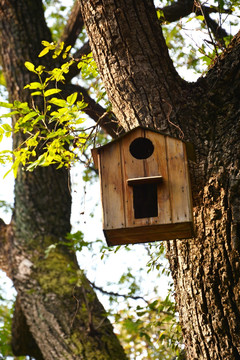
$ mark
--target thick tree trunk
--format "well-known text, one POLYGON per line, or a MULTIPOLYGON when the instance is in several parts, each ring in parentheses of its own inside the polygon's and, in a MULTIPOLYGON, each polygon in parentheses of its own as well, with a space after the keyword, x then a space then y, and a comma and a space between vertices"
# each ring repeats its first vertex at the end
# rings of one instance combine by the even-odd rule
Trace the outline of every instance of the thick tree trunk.
POLYGON ((121 125, 127 130, 139 124, 159 129, 193 142, 197 156, 197 164, 191 164, 191 171, 196 235, 194 239, 182 241, 177 240, 167 242, 167 253, 175 285, 176 297, 188 358, 205 360, 224 359, 239 359, 240 355, 240 282, 239 256, 240 246, 240 219, 239 215, 240 195, 240 186, 239 103, 240 83, 239 79, 240 37, 236 36, 227 52, 220 58, 216 59, 216 63, 206 76, 195 84, 189 84, 181 80, 175 71, 167 50, 156 15, 152 0, 121 0, 117 2, 113 0, 80 0, 84 19, 90 40, 91 47, 109 97, 113 105, 113 110, 121 125))
MULTIPOLYGON (((38 359, 117 359, 126 359, 122 348, 117 339, 102 307, 84 275, 78 267, 74 252, 62 244, 65 236, 70 230, 71 196, 68 171, 64 169, 57 170, 52 166, 47 168, 40 168, 32 173, 20 169, 15 183, 15 208, 12 223, 7 227, 1 223, 0 240, 1 260, 5 264, 4 269, 12 279, 18 294, 18 298, 13 333, 13 349, 17 355, 29 355, 34 356, 38 359), (25 337, 25 343, 21 343, 23 338, 18 334, 18 330, 22 331, 21 326, 27 327, 25 334, 30 330, 32 337, 25 337), (46 257, 46 250, 51 244, 55 244, 55 248, 46 257)), ((24 65, 24 61, 30 61, 36 65, 39 63, 38 55, 41 50, 41 40, 51 41, 51 35, 45 22, 42 4, 40 0, 31 1, 19 0, 0 0, 0 47, 2 63, 9 93, 10 100, 30 101, 28 92, 22 88, 31 81, 37 81, 33 73, 29 73, 24 65)), ((41 65, 45 61, 47 67, 51 66, 51 58, 41 58, 41 65)), ((18 145, 22 138, 19 134, 14 136, 14 146, 18 145)))
POLYGON ((214 68, 210 70, 207 77, 201 82, 206 90, 205 102, 209 105, 209 111, 205 114, 212 122, 204 141, 208 142, 209 150, 206 157, 204 170, 205 178, 204 185, 195 196, 195 221, 197 238, 186 242, 173 242, 168 245, 168 254, 175 283, 177 303, 181 318, 183 332, 190 359, 238 359, 240 355, 240 330, 239 326, 240 314, 240 271, 239 267, 240 221, 239 211, 240 199, 240 144, 239 140, 240 118, 239 100, 240 86, 239 73, 240 37, 238 33, 227 53, 217 61, 214 68), (215 112, 210 111, 215 107, 215 112))

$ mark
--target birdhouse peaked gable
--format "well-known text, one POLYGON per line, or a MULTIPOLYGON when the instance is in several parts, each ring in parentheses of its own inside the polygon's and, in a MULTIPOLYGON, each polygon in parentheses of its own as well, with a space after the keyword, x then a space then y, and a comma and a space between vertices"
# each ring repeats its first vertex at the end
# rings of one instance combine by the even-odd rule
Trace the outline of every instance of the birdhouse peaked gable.
POLYGON ((92 150, 98 168, 100 176, 104 234, 109 245, 114 245, 193 237, 192 211, 191 194, 185 142, 143 127, 138 127, 117 139, 101 147, 92 150))
MULTIPOLYGON (((124 138, 128 136, 132 133, 137 131, 140 129, 153 133, 159 134, 164 136, 165 137, 169 137, 175 139, 177 139, 176 138, 170 135, 164 133, 155 129, 151 129, 141 126, 139 126, 135 128, 124 134, 104 145, 94 148, 91 150, 95 167, 98 169, 98 153, 100 153, 102 149, 116 143, 120 141, 124 138)), ((181 140, 185 144, 187 156, 188 160, 196 161, 195 155, 195 151, 193 146, 192 143, 181 140)))

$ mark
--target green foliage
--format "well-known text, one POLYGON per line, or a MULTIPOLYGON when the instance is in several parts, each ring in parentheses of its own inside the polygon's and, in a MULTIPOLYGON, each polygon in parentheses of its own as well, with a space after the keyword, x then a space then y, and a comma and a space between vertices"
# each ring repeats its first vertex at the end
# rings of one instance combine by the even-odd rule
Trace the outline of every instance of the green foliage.
MULTIPOLYGON (((18 357, 14 357, 12 352, 11 345, 11 329, 12 319, 14 307, 14 299, 12 300, 6 300, 5 295, 5 293, 2 287, 0 285, 0 359, 3 360, 15 359, 22 360, 26 360, 25 356, 18 357)), ((2 276, 0 273, 0 279, 2 284, 2 276)))
POLYGON ((5 360, 7 356, 11 356, 12 354, 10 343, 11 343, 11 328, 12 308, 8 306, 10 305, 5 303, 0 303, 0 358, 5 360))
MULTIPOLYGON (((168 295, 163 301, 159 296, 159 286, 156 285, 158 277, 161 285, 162 275, 169 276, 169 270, 166 265, 164 258, 165 253, 163 243, 148 244, 139 246, 148 253, 142 258, 147 262, 139 267, 136 274, 130 266, 126 267, 122 266, 124 272, 119 278, 118 282, 114 283, 108 282, 107 285, 110 289, 117 288, 117 293, 109 292, 109 299, 112 310, 109 315, 114 319, 115 327, 127 354, 131 359, 148 360, 146 359, 162 360, 169 360, 175 357, 180 359, 180 355, 183 348, 181 330, 178 321, 178 317, 175 310, 175 305, 172 296, 168 295), (143 295, 143 289, 153 274, 155 287, 153 286, 150 294, 143 295), (121 295, 125 300, 119 301, 121 295)), ((109 249, 104 243, 101 247, 101 259, 106 262, 110 258, 120 256, 124 259, 125 255, 125 251, 130 252, 133 259, 135 259, 134 246, 120 246, 109 249)), ((171 287, 168 291, 170 295, 171 287)))
POLYGON ((215 57, 221 53, 229 44, 234 34, 238 31, 240 22, 237 7, 239 7, 239 0, 228 1, 222 0, 209 0, 204 2, 198 1, 195 2, 195 11, 198 7, 198 16, 194 12, 194 7, 192 14, 174 23, 168 24, 164 19, 162 8, 167 5, 171 5, 174 1, 166 1, 165 3, 158 1, 157 4, 158 7, 157 12, 158 18, 161 19, 162 26, 165 38, 176 67, 180 69, 183 67, 186 69, 192 70, 197 74, 203 74, 214 61, 215 57), (225 29, 229 35, 223 38, 221 42, 215 39, 213 32, 209 27, 203 14, 199 15, 202 5, 210 9, 210 16, 212 20, 215 20, 218 25, 225 29))
POLYGON ((6 86, 6 82, 3 74, 2 68, 0 68, 0 85, 1 85, 5 87, 6 86))
POLYGON ((82 248, 87 248, 90 252, 92 249, 92 243, 91 243, 84 241, 84 236, 83 232, 79 231, 78 231, 74 233, 68 233, 66 236, 66 240, 63 244, 76 251, 80 251, 80 252, 84 249, 82 248))
POLYGON ((66 22, 66 18, 67 18, 70 12, 72 6, 74 2, 74 0, 68 0, 67 2, 67 6, 61 1, 63 0, 44 0, 43 2, 46 10, 45 12, 45 16, 49 27, 50 27, 53 39, 57 41, 60 37, 64 28, 66 22))
POLYGON ((182 339, 181 330, 176 317, 174 304, 168 295, 165 300, 157 299, 151 302, 146 306, 137 306, 136 310, 124 308, 115 314, 115 319, 120 338, 126 352, 131 358, 145 360, 151 359, 158 360, 169 360, 180 355, 183 346, 182 343, 182 339))
MULTIPOLYGON (((85 120, 83 116, 83 110, 87 105, 84 101, 81 95, 76 92, 70 95, 65 99, 61 98, 61 90, 57 86, 59 82, 64 82, 65 77, 74 61, 71 59, 63 64, 60 68, 55 68, 50 71, 46 70, 44 66, 35 67, 32 63, 26 61, 25 65, 28 70, 36 74, 38 80, 26 85, 25 88, 31 91, 31 96, 41 98, 43 106, 39 109, 35 104, 32 108, 25 102, 14 101, 14 103, 0 103, 0 106, 10 109, 10 112, 1 116, 4 117, 18 116, 13 131, 20 132, 24 135, 22 144, 12 152, 1 151, 0 156, 0 161, 3 163, 11 158, 12 153, 15 159, 11 169, 16 177, 19 165, 30 171, 34 170, 38 166, 48 166, 52 164, 56 164, 60 167, 69 165, 78 159, 78 153, 83 152, 86 148, 86 142, 90 138, 93 131, 89 133, 85 132, 82 126, 85 120), (41 152, 38 150, 41 146, 41 152)), ((43 56, 52 50, 54 59, 60 55, 65 59, 71 47, 64 48, 63 42, 59 45, 43 41, 44 48, 39 56, 43 56)), ((92 59, 88 58, 86 61, 85 57, 80 63, 86 77, 90 74, 92 68, 94 67, 92 59), (90 70, 87 69, 89 64, 90 70)), ((7 123, 3 123, 0 128, 0 141, 4 136, 9 137, 12 132, 11 126, 7 123)))
POLYGON ((0 208, 3 212, 7 213, 11 211, 12 211, 12 206, 7 202, 3 200, 0 200, 0 208))
POLYGON ((96 64, 93 58, 92 53, 91 53, 87 55, 83 55, 81 62, 78 63, 78 68, 81 69, 81 74, 82 78, 86 80, 90 79, 91 80, 95 79, 98 75, 98 72, 96 64))
MULTIPOLYGON (((148 255, 149 253, 149 259, 146 265, 146 266, 148 269, 147 271, 148 273, 154 270, 155 269, 159 271, 162 267, 162 260, 164 256, 165 251, 163 243, 158 244, 160 245, 153 244, 149 244, 148 255), (150 250, 154 249, 153 250, 153 251, 150 250)), ((162 272, 164 275, 165 269, 165 268, 163 268, 162 272)))

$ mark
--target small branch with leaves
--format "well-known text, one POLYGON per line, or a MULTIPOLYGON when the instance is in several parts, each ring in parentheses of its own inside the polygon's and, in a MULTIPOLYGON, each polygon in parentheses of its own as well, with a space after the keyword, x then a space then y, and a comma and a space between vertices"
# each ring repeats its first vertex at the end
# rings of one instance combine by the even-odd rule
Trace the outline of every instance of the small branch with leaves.
MULTIPOLYGON (((9 161, 13 154, 15 160, 11 169, 16 177, 20 165, 30 172, 38 166, 48 166, 52 164, 57 164, 58 168, 64 166, 68 167, 73 163, 78 160, 80 156, 86 149, 88 142, 95 137, 99 125, 104 128, 105 124, 112 121, 109 113, 98 104, 92 104, 93 101, 88 94, 86 90, 76 85, 69 85, 62 96, 61 83, 65 83, 65 78, 74 62, 72 57, 67 60, 71 46, 65 47, 64 43, 56 44, 43 41, 44 48, 39 55, 40 58, 52 51, 53 53, 52 57, 57 58, 60 56, 66 60, 62 65, 49 71, 43 66, 35 67, 31 62, 25 62, 25 66, 30 72, 35 73, 38 80, 26 85, 25 89, 31 91, 32 101, 32 106, 24 102, 14 101, 12 104, 8 103, 1 103, 0 105, 10 110, 10 112, 0 117, 9 117, 14 116, 16 119, 13 131, 23 133, 21 145, 12 151, 5 151, 0 153, 1 162, 9 161), (85 113, 95 118, 96 124, 87 128, 83 126, 86 119, 83 115, 85 113), (68 94, 69 89, 76 91, 68 94), (42 103, 39 109, 37 103, 42 103)), ((93 62, 92 56, 84 56, 77 66, 85 73, 96 71, 96 66, 93 62)), ((12 132, 11 126, 8 123, 0 125, 0 142, 4 136, 10 136, 12 132)))

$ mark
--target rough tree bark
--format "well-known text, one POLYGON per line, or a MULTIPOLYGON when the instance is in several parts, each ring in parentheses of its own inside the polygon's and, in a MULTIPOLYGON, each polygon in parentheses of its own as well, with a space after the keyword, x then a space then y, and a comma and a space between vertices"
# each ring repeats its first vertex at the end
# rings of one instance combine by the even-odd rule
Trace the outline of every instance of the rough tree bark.
MULTIPOLYGON (((196 146, 197 164, 191 164, 191 173, 196 231, 196 238, 184 241, 170 241, 166 245, 175 286, 176 296, 188 359, 238 359, 240 354, 240 324, 239 273, 240 230, 239 205, 240 201, 239 146, 239 77, 240 35, 236 36, 229 48, 216 62, 206 76, 194 84, 183 81, 174 69, 156 15, 152 0, 80 0, 81 15, 80 21, 84 20, 93 52, 115 114, 121 126, 127 131, 139 124, 158 129, 192 142, 196 146)), ((16 196, 14 217, 11 226, 0 223, 0 264, 13 280, 19 295, 20 310, 18 320, 23 316, 38 347, 33 354, 27 348, 28 354, 40 359, 125 359, 125 355, 112 332, 112 327, 103 315, 104 311, 84 277, 80 275, 80 285, 75 255, 60 245, 45 259, 45 248, 53 242, 61 244, 61 240, 70 229, 69 220, 71 202, 68 183, 68 174, 66 170, 57 171, 52 167, 47 169, 39 169, 32 174, 20 172, 15 187, 16 196), (68 282, 78 277, 74 286, 68 282)), ((41 1, 0 0, 0 42, 2 63, 11 99, 28 100, 28 94, 22 92, 22 86, 32 80, 22 64, 27 60, 37 64, 41 40, 52 40, 44 20, 41 1)), ((91 116, 97 118, 105 112, 89 98, 89 111, 91 116)), ((115 135, 108 118, 104 126, 115 135)), ((64 33, 66 40, 75 38, 64 33)), ((79 31, 78 25, 70 28, 79 31)))
MULTIPOLYGON (((65 236, 70 230, 71 195, 68 170, 64 169, 57 170, 53 165, 48 168, 39 168, 36 172, 30 173, 19 170, 15 185, 15 199, 13 219, 9 226, 0 223, 1 255, 1 266, 11 278, 18 293, 18 297, 13 324, 13 338, 12 347, 15 355, 28 355, 33 356, 37 359, 125 359, 125 355, 102 306, 99 302, 88 281, 78 267, 74 252, 62 244, 65 236), (45 251, 50 244, 56 244, 55 250, 46 257, 45 251)), ((30 101, 29 92, 22 90, 26 84, 36 80, 33 73, 29 73, 24 65, 24 61, 30 61, 35 64, 39 63, 38 55, 41 50, 41 40, 52 41, 50 32, 45 22, 42 1, 11 0, 7 1, 0 0, 0 38, 1 60, 9 94, 10 100, 30 101)), ((22 134, 14 135, 14 147, 22 140, 22 134)), ((48 69, 51 65, 51 58, 43 59, 48 69)))
POLYGON ((191 164, 191 168, 196 238, 184 241, 167 241, 167 253, 175 285, 176 297, 188 359, 240 359, 240 310, 239 281, 240 221, 239 211, 240 199, 240 146, 239 139, 240 111, 239 104, 240 82, 239 78, 240 34, 235 37, 227 51, 221 57, 216 59, 215 64, 205 77, 193 84, 183 81, 176 72, 170 59, 152 1, 122 0, 94 0, 88 1, 80 0, 82 11, 92 50, 116 116, 126 131, 140 124, 158 129, 192 142, 195 147, 197 155, 197 164, 191 164))

